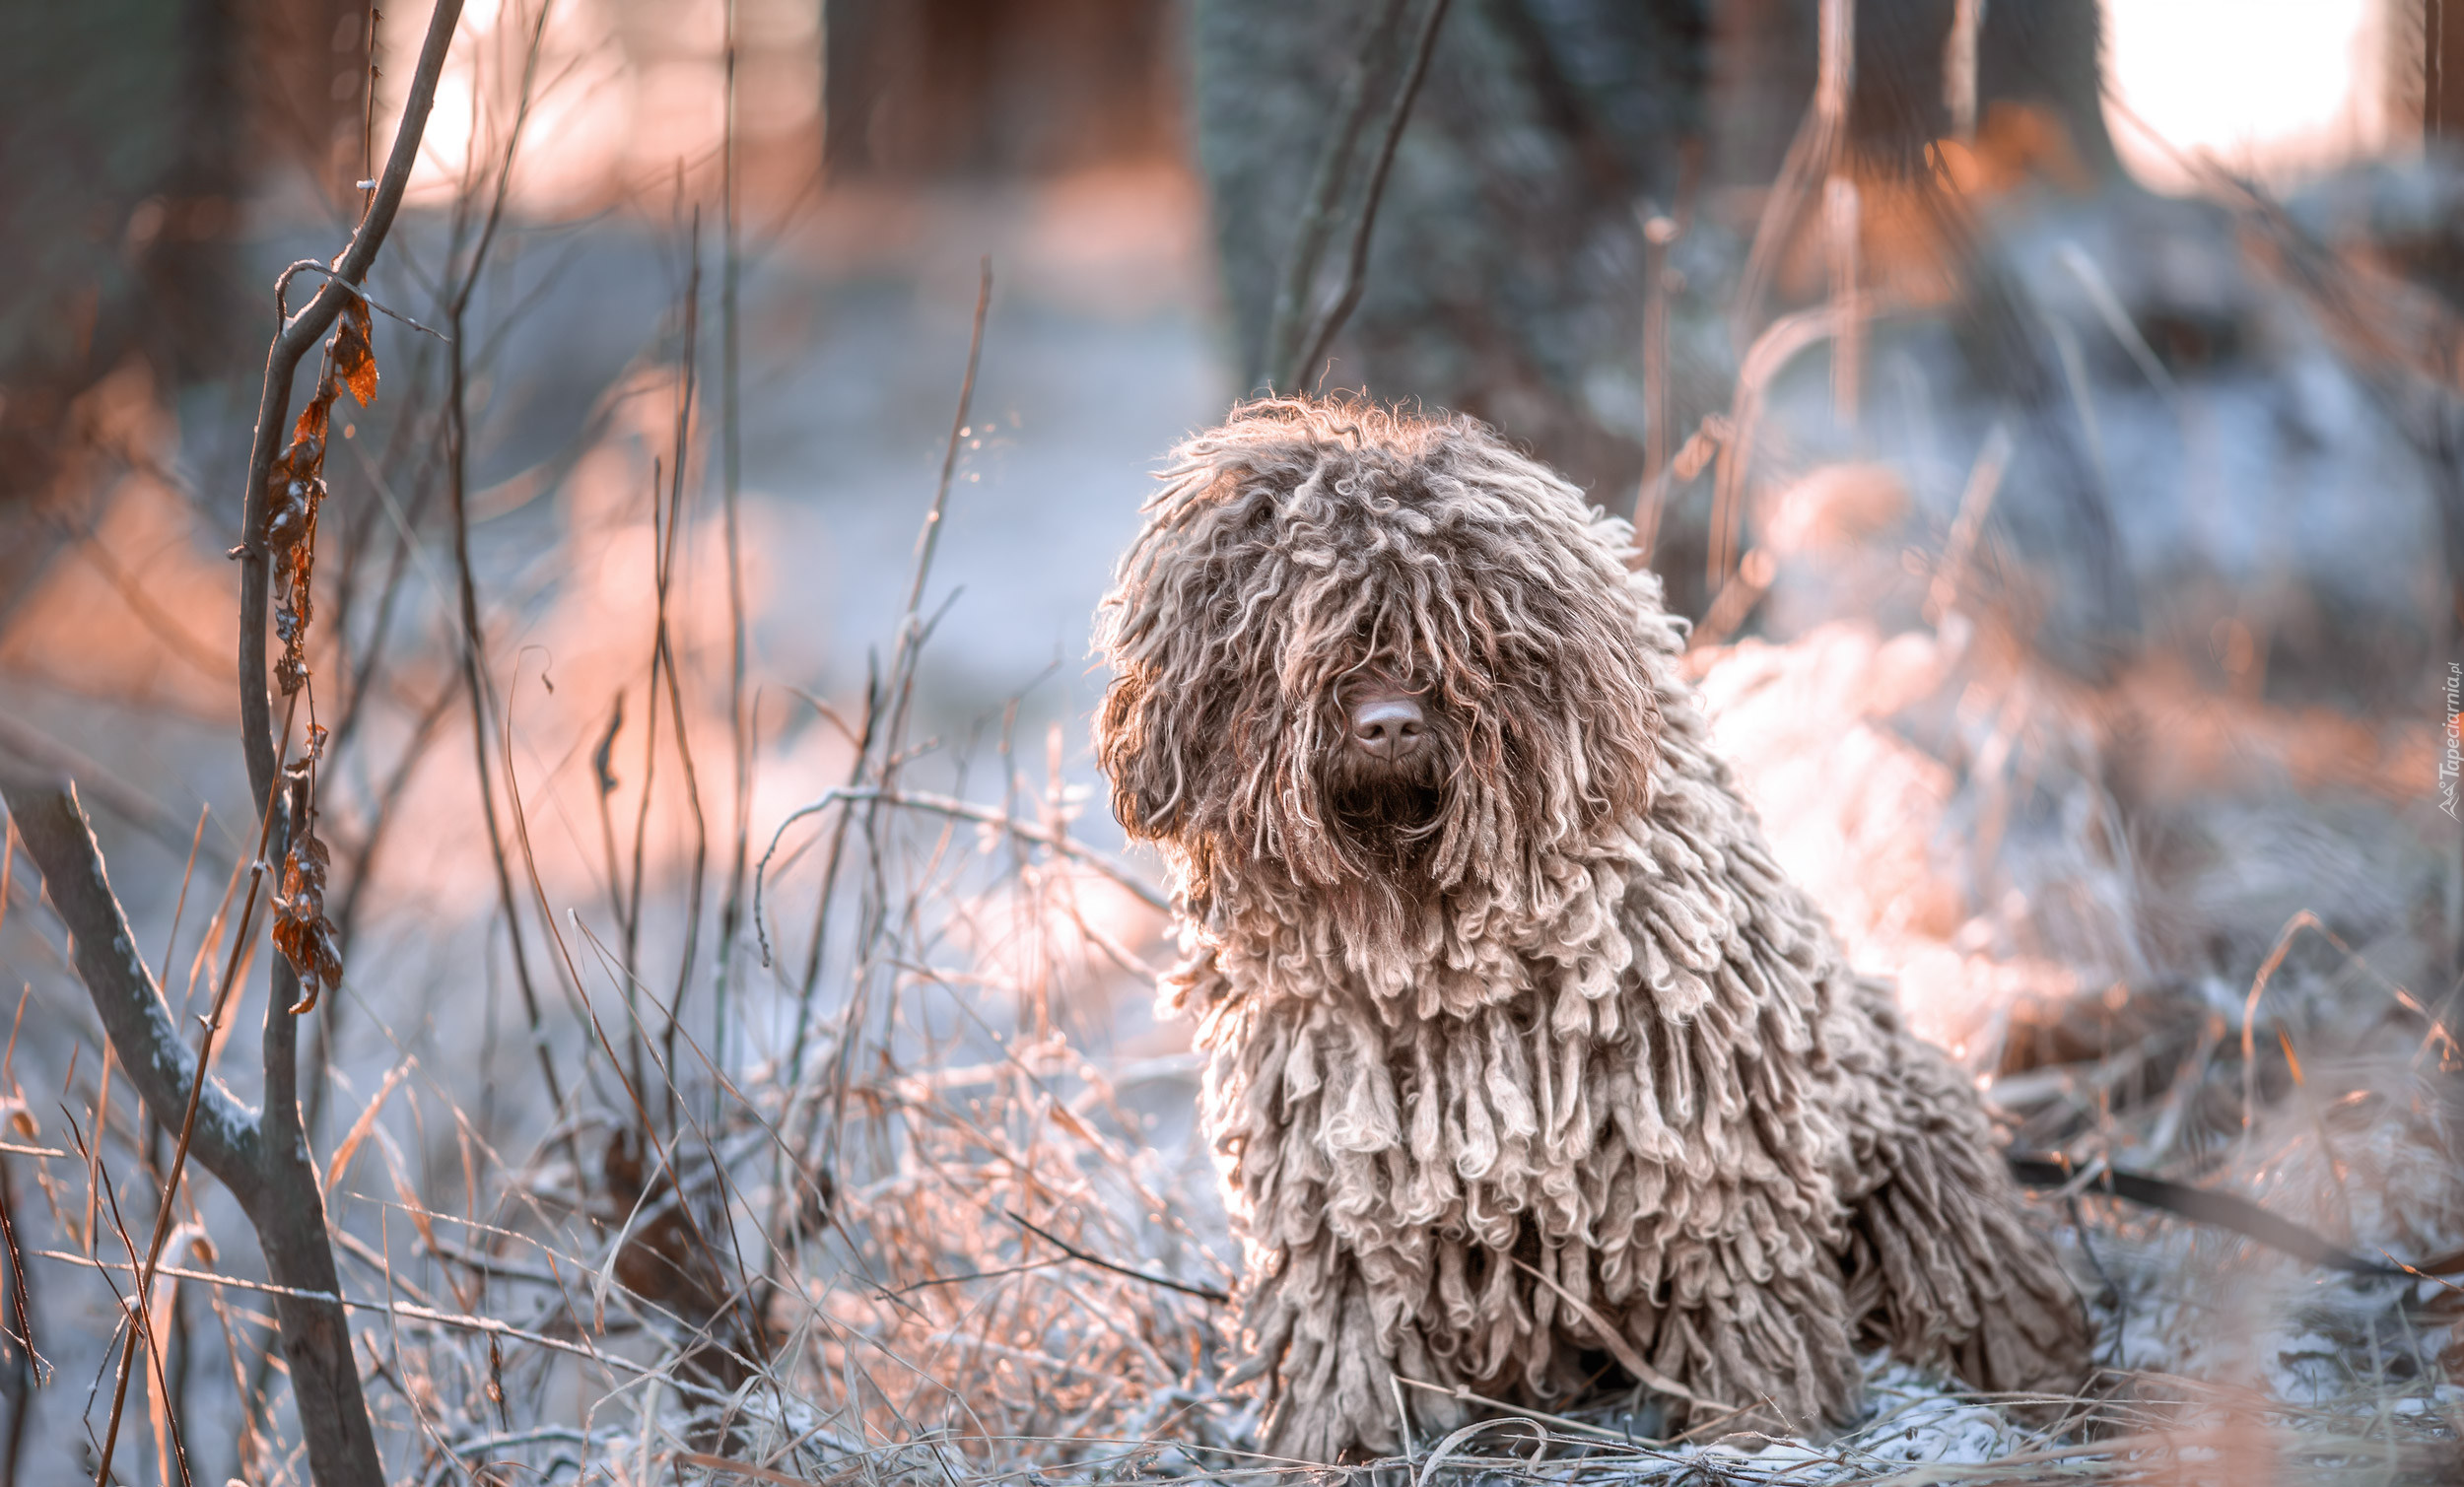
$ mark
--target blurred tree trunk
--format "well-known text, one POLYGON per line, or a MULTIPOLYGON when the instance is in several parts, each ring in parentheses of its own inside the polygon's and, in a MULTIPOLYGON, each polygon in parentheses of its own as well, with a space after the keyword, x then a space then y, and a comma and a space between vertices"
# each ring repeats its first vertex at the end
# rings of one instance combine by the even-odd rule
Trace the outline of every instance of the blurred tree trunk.
MULTIPOLYGON (((2464 169, 2464 0, 2420 0, 2419 86, 2423 138, 2426 151, 2448 169, 2464 169)), ((2464 309, 2464 225, 2450 220, 2414 248, 2405 267, 2444 297, 2450 306, 2464 309)))
POLYGON ((348 0, 81 0, 74 4, 0 5, 0 219, 10 230, 0 234, 0 621, 50 556, 53 526, 29 508, 48 496, 76 506, 89 493, 73 464, 84 442, 72 411, 83 393, 133 358, 143 360, 159 394, 250 369, 255 355, 238 329, 263 313, 263 288, 240 282, 235 245, 248 196, 278 165, 300 167, 344 213, 358 163, 367 6, 348 0))
POLYGON ((935 177, 1049 174, 1134 160, 1167 160, 1175 148, 1170 6, 1154 0, 827 0, 827 165, 834 174, 916 180, 935 177))
MULTIPOLYGON (((1772 183, 1813 97, 1820 0, 1462 0, 1451 13, 1381 205, 1365 296, 1314 384, 1472 412, 1527 444, 1612 509, 1630 509, 1645 454, 1643 212, 1687 213, 1702 246, 1677 249, 1670 352, 1670 449, 1727 401, 1739 355, 1720 321, 1760 190, 1772 183), (1688 189, 1698 160, 1707 193, 1688 189)), ((1220 266, 1245 385, 1258 388, 1274 296, 1340 91, 1377 7, 1299 0, 1196 0, 1192 39, 1198 158, 1210 190, 1220 266)), ((2101 111, 2100 0, 1995 0, 1983 9, 1974 66, 1977 117, 2021 109, 2089 187, 2120 176, 2101 111)), ((1850 140, 1867 167, 1901 175, 1927 171, 1926 146, 1951 131, 1945 67, 1955 0, 1860 5, 1850 140)), ((1702 612, 1702 510, 1672 510, 1655 557, 1677 609, 1702 612)), ((1985 302, 1976 353, 1988 377, 2041 371, 2042 357, 2000 348, 2009 317, 1985 302)))
MULTIPOLYGON (((1640 472, 1643 450, 1639 355, 1643 243, 1635 208, 1645 201, 1674 206, 1688 142, 1702 135, 1710 15, 1699 0, 1461 0, 1449 13, 1381 203, 1363 299, 1335 344, 1322 383, 1472 412, 1499 426, 1598 492, 1626 488, 1640 472)), ((1310 0, 1198 0, 1194 13, 1194 79, 1198 159, 1212 195, 1217 246, 1245 386, 1264 384, 1264 346, 1277 287, 1345 74, 1361 51, 1376 6, 1326 6, 1310 0)), ((1368 85, 1380 118, 1402 59, 1382 56, 1368 85)), ((1365 170, 1356 169, 1335 214, 1339 259, 1365 170)))
MULTIPOLYGON (((70 437, 68 412, 76 396, 138 349, 169 378, 192 375, 213 363, 224 321, 221 250, 235 220, 241 135, 234 89, 236 20, 225 0, 93 0, 76 5, 0 7, 0 218, 11 228, 0 239, 0 508, 19 505, 48 489, 70 437)), ((13 593, 26 543, 0 558, 0 605, 13 593)))
POLYGON ((2420 0, 2422 21, 2422 88, 2424 133, 2427 140, 2452 148, 2464 148, 2464 5, 2452 0, 2420 0))
MULTIPOLYGON (((2059 126, 2067 146, 2091 175, 2112 176, 2121 169, 2102 111, 2102 0, 1980 0, 1974 75, 1976 117, 1987 120, 1995 106, 2032 108, 2059 126)), ((1714 180, 1754 186, 1772 181, 1815 84, 1819 0, 1716 0, 1713 66, 1714 180)), ((1932 140, 1952 133, 1948 63, 1956 0, 1870 0, 1856 9, 1857 54, 1851 129, 1869 150, 1883 146, 1906 159, 1932 140)))

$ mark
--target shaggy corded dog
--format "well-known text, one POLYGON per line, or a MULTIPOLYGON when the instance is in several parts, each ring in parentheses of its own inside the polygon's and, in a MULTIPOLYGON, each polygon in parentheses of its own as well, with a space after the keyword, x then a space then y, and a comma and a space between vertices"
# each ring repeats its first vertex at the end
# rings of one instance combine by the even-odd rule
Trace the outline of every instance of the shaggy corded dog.
POLYGON ((1116 813, 1133 836, 1160 844, 1178 879, 1188 956, 1165 985, 1210 1054, 1203 1111, 1247 1250, 1244 1365, 1273 1400, 1266 1448, 1305 1460, 1389 1452, 1466 1418, 1459 1390, 1538 1406, 1623 1379, 1666 1395, 1677 1423, 1800 1430, 1848 1419, 1857 1404, 1857 1350, 1878 1344, 1984 1389, 2071 1392, 2086 1375, 2085 1318, 2049 1248, 2027 1226, 1971 1086, 1943 1054, 1904 1032, 1887 990, 1848 972, 1817 911, 1781 874, 1720 762, 1679 668, 1683 624, 1662 610, 1655 576, 1628 572, 1629 529, 1472 419, 1423 420, 1362 403, 1257 402, 1183 445, 1101 612, 1099 645, 1117 670, 1096 728, 1116 813))

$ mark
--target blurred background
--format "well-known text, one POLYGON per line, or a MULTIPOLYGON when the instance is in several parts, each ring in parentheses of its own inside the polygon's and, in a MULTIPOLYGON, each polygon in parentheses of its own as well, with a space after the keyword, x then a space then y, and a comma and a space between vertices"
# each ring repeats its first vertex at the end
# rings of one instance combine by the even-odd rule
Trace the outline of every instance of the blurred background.
MULTIPOLYGON (((354 1295, 418 1299, 462 1324, 366 1313, 367 1388, 403 1480, 658 1480, 697 1453, 787 1471, 1150 1471, 1219 1468, 1254 1422, 1214 1388, 1224 1318, 1201 1300, 1056 1259, 1051 1238, 1207 1289, 1238 1268, 1193 1116, 1191 1029, 1152 1017, 1148 978, 1173 955, 1152 858, 1125 858, 1087 757, 1091 615, 1169 447, 1263 389, 1352 389, 1486 418, 1637 524, 1746 792, 1864 968, 1897 977, 1912 1018, 1971 1064, 2019 1143, 2242 1191, 2362 1252, 2430 1257, 2464 1245, 2453 1009, 2464 930, 2456 726, 2464 536, 2464 14, 2437 0, 474 0, 464 9, 402 212, 372 276, 378 398, 336 404, 307 653, 344 981, 304 1031, 304 1100, 354 1295)), ((98 0, 0 11, 0 757, 77 779, 146 959, 192 1012, 221 984, 255 823, 239 747, 232 562, 278 273, 339 252, 388 151, 429 11, 322 0, 98 0)), ((2262 1250, 2089 1198, 2056 1205, 2119 1377, 2180 1379, 2164 1428, 2268 1453, 2305 1429, 2455 1442, 2453 1287, 2331 1285, 2262 1250)), ((115 1321, 108 1210, 150 1224, 167 1143, 108 1066, 36 873, 13 854, 0 927, 18 1141, 0 1154, 15 1234, 0 1384, 0 1483, 92 1480, 115 1321)), ((195 1280, 172 1287, 167 1355, 116 1448, 120 1481, 196 1480, 306 1481, 262 1296, 195 1280)), ((2020 1427, 1911 1384, 1882 1423, 1938 1457, 2010 1452, 2020 1427)), ((192 1271, 263 1274, 238 1210, 192 1173, 192 1271)), ((226 1076, 251 1100, 265 957, 248 950, 226 1076)))

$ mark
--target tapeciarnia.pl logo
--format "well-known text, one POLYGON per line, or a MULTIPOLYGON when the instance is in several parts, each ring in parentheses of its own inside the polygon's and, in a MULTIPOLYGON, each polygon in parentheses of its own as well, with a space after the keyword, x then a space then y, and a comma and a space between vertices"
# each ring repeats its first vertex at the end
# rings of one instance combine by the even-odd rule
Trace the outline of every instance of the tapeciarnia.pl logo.
POLYGON ((2453 820, 2458 818, 2458 779, 2460 770, 2464 770, 2464 738, 2459 738, 2458 723, 2459 711, 2464 710, 2464 663, 2450 662, 2443 685, 2444 712, 2443 748, 2439 768, 2440 809, 2453 820))

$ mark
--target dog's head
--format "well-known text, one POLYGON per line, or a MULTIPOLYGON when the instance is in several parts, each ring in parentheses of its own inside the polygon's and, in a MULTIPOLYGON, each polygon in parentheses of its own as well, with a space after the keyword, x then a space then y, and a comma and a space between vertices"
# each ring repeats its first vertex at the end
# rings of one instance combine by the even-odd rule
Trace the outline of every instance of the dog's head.
POLYGON ((1593 514, 1579 491, 1470 418, 1425 419, 1361 403, 1285 399, 1243 405, 1226 425, 1184 442, 1100 612, 1098 645, 1117 670, 1095 729, 1117 815, 1132 835, 1173 848, 1197 894, 1223 868, 1324 891, 1382 885, 1390 901, 1531 877, 1544 855, 1644 805, 1659 718, 1637 626, 1648 602, 1623 566, 1624 525, 1593 514))

